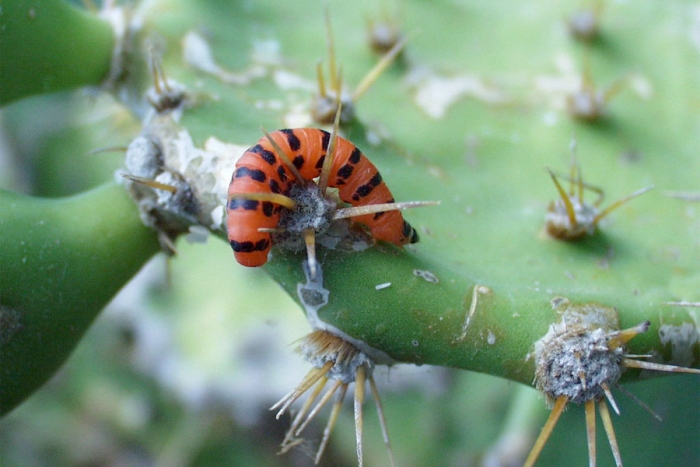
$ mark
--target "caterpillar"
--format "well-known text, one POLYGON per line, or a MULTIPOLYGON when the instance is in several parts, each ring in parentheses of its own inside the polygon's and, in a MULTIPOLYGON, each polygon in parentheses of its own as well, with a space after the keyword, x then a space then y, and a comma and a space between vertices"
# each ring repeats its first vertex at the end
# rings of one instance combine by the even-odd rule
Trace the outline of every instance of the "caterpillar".
POLYGON ((314 267, 313 242, 314 235, 323 232, 333 220, 350 217, 367 227, 373 238, 400 246, 418 242, 419 237, 415 229, 408 224, 398 210, 431 203, 422 202, 396 203, 389 189, 374 165, 352 142, 317 128, 281 129, 265 136, 241 156, 233 173, 228 192, 227 215, 228 238, 237 261, 244 266, 255 267, 265 264, 276 233, 287 231, 304 237, 309 255, 309 266, 314 267), (340 200, 351 205, 351 208, 339 209, 325 191, 327 187, 337 187, 340 200), (313 182, 319 176, 319 183, 313 182))

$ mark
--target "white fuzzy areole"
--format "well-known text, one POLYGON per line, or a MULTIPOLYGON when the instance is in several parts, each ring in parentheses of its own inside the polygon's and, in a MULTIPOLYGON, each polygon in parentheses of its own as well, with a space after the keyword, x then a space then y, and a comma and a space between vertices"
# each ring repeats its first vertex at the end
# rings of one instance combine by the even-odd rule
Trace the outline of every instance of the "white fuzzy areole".
POLYGON ((663 345, 671 344, 671 360, 665 363, 686 367, 692 366, 694 359, 694 350, 700 341, 700 330, 693 323, 684 323, 680 326, 668 325, 660 325, 658 333, 659 339, 663 345))

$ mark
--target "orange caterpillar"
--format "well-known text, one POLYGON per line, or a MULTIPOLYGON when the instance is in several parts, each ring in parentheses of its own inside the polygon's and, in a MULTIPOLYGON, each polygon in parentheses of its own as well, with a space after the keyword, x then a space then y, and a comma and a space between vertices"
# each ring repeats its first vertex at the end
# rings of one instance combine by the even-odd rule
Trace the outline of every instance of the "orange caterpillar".
POLYGON ((378 170, 360 150, 350 142, 337 136, 337 125, 333 134, 314 128, 288 129, 278 130, 261 138, 256 145, 247 150, 237 163, 228 191, 228 237, 237 261, 244 266, 257 267, 266 263, 268 253, 273 243, 273 234, 296 235, 305 239, 311 269, 315 269, 314 234, 323 232, 333 220, 350 217, 367 226, 373 238, 400 246, 418 241, 418 235, 397 210, 427 203, 394 203, 394 199, 378 170), (340 199, 354 207, 340 210, 326 193, 326 187, 337 187, 340 199), (318 185, 312 180, 320 176, 318 185))

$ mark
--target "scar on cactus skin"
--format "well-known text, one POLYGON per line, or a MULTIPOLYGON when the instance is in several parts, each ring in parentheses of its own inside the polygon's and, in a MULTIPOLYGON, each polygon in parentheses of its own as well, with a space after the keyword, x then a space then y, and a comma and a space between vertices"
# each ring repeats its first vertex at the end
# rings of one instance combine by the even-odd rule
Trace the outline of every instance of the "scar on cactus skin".
POLYGON ((327 31, 329 80, 329 88, 326 85, 321 62, 317 63, 318 94, 313 97, 311 105, 311 116, 317 122, 323 124, 332 124, 341 102, 343 109, 339 123, 346 124, 354 120, 355 116, 354 104, 371 86, 381 74, 394 60, 406 44, 407 39, 403 38, 397 42, 365 76, 352 93, 343 89, 340 70, 336 66, 334 42, 328 10, 325 10, 325 19, 327 31))
POLYGON ((644 361, 649 355, 628 355, 625 345, 635 336, 648 330, 650 325, 648 321, 623 331, 619 329, 617 310, 597 303, 575 304, 564 298, 558 297, 551 302, 554 309, 562 315, 559 322, 550 326, 549 332, 534 344, 535 374, 534 383, 537 389, 544 394, 552 410, 548 419, 525 462, 524 467, 533 466, 568 403, 584 404, 590 466, 596 466, 595 428, 595 410, 597 405, 617 467, 622 465, 622 460, 605 398, 616 412, 620 413, 611 391, 627 367, 669 372, 682 372, 700 374, 700 370, 644 361))
POLYGON ((349 385, 355 382, 354 412, 358 467, 363 467, 363 407, 365 396, 365 385, 367 381, 375 401, 385 445, 387 449, 391 466, 395 465, 381 400, 372 374, 375 364, 371 358, 347 341, 324 330, 317 330, 302 339, 297 351, 314 366, 295 389, 290 392, 274 405, 270 410, 278 410, 277 416, 278 420, 296 400, 313 387, 308 398, 295 417, 281 444, 280 454, 285 453, 303 441, 299 437, 307 425, 336 394, 336 399, 315 458, 315 464, 319 463, 333 430, 349 385), (322 397, 317 399, 329 381, 333 381, 322 397))
POLYGON ((463 323, 460 336, 456 340, 457 342, 462 341, 466 338, 469 326, 474 315, 477 309, 478 302, 478 298, 479 294, 485 295, 491 293, 491 289, 486 286, 477 284, 472 288, 472 296, 469 310, 467 312, 464 323, 463 323))
POLYGON ((653 186, 646 187, 618 200, 603 210, 599 209, 604 197, 603 189, 587 184, 583 180, 576 154, 576 143, 574 139, 571 143, 571 163, 569 179, 570 183, 569 192, 565 191, 552 170, 547 168, 550 176, 561 198, 550 203, 545 219, 545 231, 552 237, 559 240, 573 241, 595 233, 599 222, 613 211, 634 198, 650 190, 653 186), (596 193, 599 197, 592 203, 585 203, 583 197, 586 189, 596 193))

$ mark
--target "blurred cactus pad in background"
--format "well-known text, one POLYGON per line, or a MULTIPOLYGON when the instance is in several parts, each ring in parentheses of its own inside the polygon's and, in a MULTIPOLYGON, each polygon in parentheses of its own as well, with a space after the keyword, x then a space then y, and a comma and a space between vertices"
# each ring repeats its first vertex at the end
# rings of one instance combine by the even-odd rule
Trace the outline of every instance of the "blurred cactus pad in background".
MULTIPOLYGON (((596 308, 613 314, 611 333, 649 321, 648 329, 625 344, 624 355, 644 362, 700 368, 700 6, 689 2, 357 1, 255 1, 151 0, 97 4, 51 0, 4 0, 0 8, 0 339, 0 457, 7 466, 68 465, 312 465, 329 409, 320 414, 283 457, 276 454, 291 422, 287 414, 276 420, 269 407, 295 387, 312 365, 294 352, 298 340, 321 326, 356 344, 371 357, 397 466, 522 465, 548 415, 545 399, 535 388, 536 343, 574 312, 596 308), (347 249, 322 241, 315 247, 324 282, 312 285, 301 266, 307 254, 275 248, 261 269, 238 265, 226 240, 227 189, 238 157, 270 130, 307 127, 332 129, 329 123, 317 123, 320 68, 330 104, 341 80, 345 109, 340 130, 379 170, 396 201, 437 201, 441 204, 401 211, 421 240, 404 248, 365 239, 347 249), (362 81, 397 40, 406 42, 378 76, 362 81), (303 292, 311 285, 328 296, 313 304, 303 292)), ((636 466, 700 464, 700 378, 694 374, 648 379, 661 373, 631 367, 610 385, 622 415, 612 415, 623 461, 636 466)), ((535 465, 586 465, 588 454, 583 406, 570 405, 535 465)), ((320 465, 357 466, 353 414, 347 400, 320 465)), ((365 403, 364 465, 387 465, 387 455, 373 404, 365 403)), ((598 465, 615 465, 603 430, 598 430, 598 465)))

